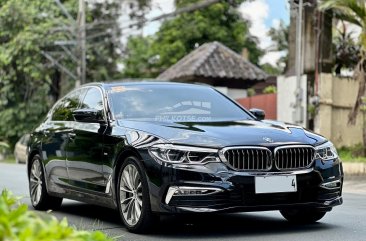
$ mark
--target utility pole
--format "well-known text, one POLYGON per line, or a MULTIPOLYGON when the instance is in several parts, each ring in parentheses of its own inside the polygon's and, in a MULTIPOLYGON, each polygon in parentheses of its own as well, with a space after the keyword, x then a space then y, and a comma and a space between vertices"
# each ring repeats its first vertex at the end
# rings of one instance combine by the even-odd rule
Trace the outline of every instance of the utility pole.
POLYGON ((76 83, 76 86, 81 85, 86 83, 86 39, 85 18, 85 0, 79 0, 79 9, 77 19, 77 47, 79 54, 78 53, 79 58, 77 70, 78 79, 76 83))
MULTIPOLYGON (((87 25, 86 26, 85 5, 85 0, 79 0, 79 7, 76 22, 72 17, 60 0, 54 0, 64 15, 71 21, 70 25, 59 28, 54 30, 61 31, 66 31, 71 33, 72 37, 76 36, 76 39, 68 40, 58 40, 54 42, 54 46, 58 46, 62 49, 64 54, 76 62, 77 68, 75 74, 54 57, 52 55, 53 52, 46 52, 42 51, 42 53, 47 59, 70 77, 75 80, 75 87, 86 83, 86 70, 87 66, 86 61, 86 42, 87 38, 86 33, 86 29, 92 29, 99 26, 114 24, 114 21, 96 21, 87 25)), ((206 8, 223 0, 206 0, 188 6, 170 13, 159 15, 159 16, 132 23, 120 28, 120 30, 128 29, 145 24, 149 22, 157 21, 182 14, 187 13, 206 8)), ((98 33, 93 36, 88 36, 88 41, 98 37, 111 35, 113 39, 113 32, 109 31, 98 33)))
POLYGON ((303 7, 303 0, 298 0, 298 12, 296 24, 296 93, 295 91, 296 96, 295 109, 294 113, 295 117, 294 119, 297 123, 298 124, 302 124, 304 121, 303 108, 302 104, 303 94, 303 90, 301 87, 302 62, 303 57, 302 54, 302 36, 303 38, 302 31, 303 7))

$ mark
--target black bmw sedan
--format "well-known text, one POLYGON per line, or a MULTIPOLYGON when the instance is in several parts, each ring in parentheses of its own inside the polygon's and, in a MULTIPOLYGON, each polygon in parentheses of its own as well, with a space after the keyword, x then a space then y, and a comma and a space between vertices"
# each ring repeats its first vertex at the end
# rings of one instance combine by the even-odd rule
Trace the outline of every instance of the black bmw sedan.
POLYGON ((247 111, 227 97, 211 87, 179 83, 153 82, 121 83, 96 83, 85 85, 72 91, 56 103, 44 120, 32 133, 28 148, 28 171, 30 195, 34 208, 40 210, 55 209, 60 207, 63 198, 67 198, 113 208, 119 212, 124 224, 132 232, 144 232, 158 220, 160 214, 227 212, 278 210, 288 221, 302 223, 316 222, 335 206, 342 204, 342 189, 343 177, 342 164, 332 143, 323 137, 298 126, 264 120, 264 111, 256 110, 247 111))

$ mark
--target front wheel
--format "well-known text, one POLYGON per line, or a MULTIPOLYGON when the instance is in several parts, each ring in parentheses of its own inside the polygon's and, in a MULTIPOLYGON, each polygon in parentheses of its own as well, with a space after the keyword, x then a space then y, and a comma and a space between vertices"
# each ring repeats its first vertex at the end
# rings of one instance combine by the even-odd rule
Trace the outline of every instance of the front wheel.
POLYGON ((326 212, 317 210, 315 209, 307 209, 301 210, 295 209, 293 210, 281 210, 280 212, 282 216, 290 222, 294 223, 303 224, 315 223, 321 219, 325 216, 326 212))
POLYGON ((29 174, 29 187, 31 202, 33 206, 36 210, 54 210, 60 207, 62 202, 62 198, 55 197, 51 196, 47 193, 45 181, 45 177, 42 165, 40 155, 35 155, 32 160, 30 169, 29 174))
POLYGON ((128 157, 124 162, 119 172, 118 179, 118 187, 117 191, 119 212, 123 222, 129 231, 137 233, 143 233, 150 230, 154 223, 158 222, 158 216, 151 212, 149 193, 147 179, 142 167, 137 158, 133 157, 128 157))

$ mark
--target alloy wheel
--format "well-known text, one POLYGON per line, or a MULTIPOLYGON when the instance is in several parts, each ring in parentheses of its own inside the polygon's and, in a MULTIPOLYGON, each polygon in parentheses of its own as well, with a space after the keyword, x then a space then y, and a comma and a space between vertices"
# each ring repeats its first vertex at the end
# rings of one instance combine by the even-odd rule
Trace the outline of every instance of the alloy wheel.
POLYGON ((127 164, 124 168, 121 175, 120 188, 120 199, 121 211, 124 218, 128 225, 133 226, 139 221, 141 215, 142 209, 142 183, 140 175, 136 167, 132 164, 127 164))
POLYGON ((33 205, 37 205, 40 201, 42 193, 42 183, 43 185, 42 178, 42 168, 39 160, 37 159, 35 160, 34 160, 31 167, 30 176, 30 192, 31 198, 33 205))

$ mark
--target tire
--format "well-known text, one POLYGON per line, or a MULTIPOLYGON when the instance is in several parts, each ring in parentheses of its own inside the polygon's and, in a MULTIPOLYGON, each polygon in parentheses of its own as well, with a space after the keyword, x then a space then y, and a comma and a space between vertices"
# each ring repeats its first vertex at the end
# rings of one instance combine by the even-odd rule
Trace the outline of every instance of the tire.
POLYGON ((117 204, 119 213, 124 224, 129 231, 135 233, 145 233, 151 231, 152 228, 158 221, 159 216, 151 212, 151 207, 150 202, 148 185, 146 175, 143 167, 136 157, 131 156, 125 159, 118 173, 117 192, 117 204))
POLYGON ((309 209, 299 210, 295 209, 293 210, 281 210, 280 212, 282 216, 290 222, 292 223, 301 224, 309 224, 317 222, 325 216, 326 212, 317 210, 315 209, 309 209))
POLYGON ((55 210, 60 208, 63 199, 58 197, 54 197, 49 195, 46 189, 44 171, 41 159, 39 155, 35 155, 32 160, 29 172, 29 190, 32 206, 37 210, 55 210))

